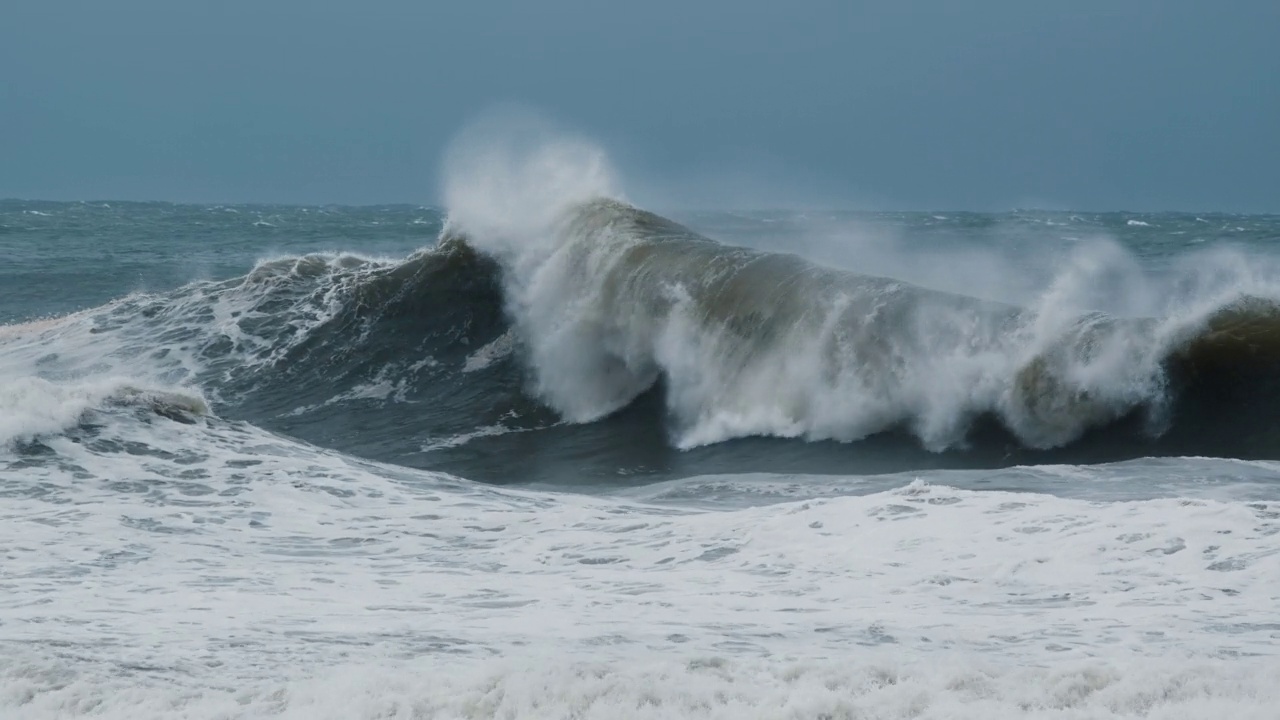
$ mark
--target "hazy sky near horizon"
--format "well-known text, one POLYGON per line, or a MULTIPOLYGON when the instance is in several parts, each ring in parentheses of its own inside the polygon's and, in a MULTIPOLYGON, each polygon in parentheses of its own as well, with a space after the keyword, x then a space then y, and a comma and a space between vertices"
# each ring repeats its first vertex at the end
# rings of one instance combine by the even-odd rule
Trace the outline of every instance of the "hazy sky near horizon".
POLYGON ((0 197, 328 203, 437 202, 441 157, 452 136, 495 103, 524 103, 605 145, 633 196, 667 205, 991 209, 1031 206, 1100 209, 1170 209, 1280 212, 1280 3, 1275 0, 1072 0, 877 1, 653 0, 627 2, 480 0, 472 2, 281 0, 205 2, 9 0, 0 23, 0 197))

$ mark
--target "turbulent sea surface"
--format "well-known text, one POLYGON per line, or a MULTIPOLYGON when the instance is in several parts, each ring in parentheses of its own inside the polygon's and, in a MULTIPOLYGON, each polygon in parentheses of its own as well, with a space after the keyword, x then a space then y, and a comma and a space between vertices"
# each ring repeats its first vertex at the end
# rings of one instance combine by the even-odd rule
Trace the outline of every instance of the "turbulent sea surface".
POLYGON ((0 201, 0 717, 9 718, 1113 718, 1277 718, 1280 687, 1280 216, 1019 211, 1004 213, 689 212, 666 218, 589 191, 505 201, 486 184, 449 193, 449 208, 240 206, 0 201))

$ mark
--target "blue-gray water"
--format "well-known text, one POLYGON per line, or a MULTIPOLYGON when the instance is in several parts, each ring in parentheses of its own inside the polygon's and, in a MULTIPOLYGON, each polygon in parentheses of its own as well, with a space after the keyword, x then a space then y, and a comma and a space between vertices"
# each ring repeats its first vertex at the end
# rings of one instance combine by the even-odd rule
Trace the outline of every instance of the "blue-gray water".
POLYGON ((1172 717, 1189 707, 1261 719, 1274 709, 1280 455, 1280 217, 1179 213, 961 213, 673 212, 674 222, 613 200, 574 204, 549 224, 490 226, 422 207, 221 206, 7 200, 0 202, 0 578, 0 707, 7 717, 910 717, 993 716, 1172 717))

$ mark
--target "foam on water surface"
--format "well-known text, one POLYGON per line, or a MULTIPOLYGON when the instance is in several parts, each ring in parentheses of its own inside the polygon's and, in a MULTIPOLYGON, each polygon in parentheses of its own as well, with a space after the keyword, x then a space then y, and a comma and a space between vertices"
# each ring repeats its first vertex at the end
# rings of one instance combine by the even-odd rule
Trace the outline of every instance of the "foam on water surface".
POLYGON ((998 666, 963 657, 911 661, 889 653, 871 653, 846 661, 765 661, 694 658, 679 663, 668 657, 643 657, 628 663, 519 660, 484 662, 424 660, 391 666, 370 664, 337 667, 312 677, 289 680, 253 680, 239 685, 190 689, 154 682, 136 683, 99 667, 73 675, 53 664, 10 659, 0 660, 1 707, 16 720, 52 717, 125 719, 178 718, 268 718, 331 720, 499 718, 581 718, 585 720, 641 720, 665 718, 831 720, 923 718, 927 720, 1071 720, 1125 718, 1184 720, 1213 717, 1267 720, 1273 717, 1280 677, 1274 664, 1163 660, 1067 663, 1054 669, 998 666))
MULTIPOLYGON (((876 216, 867 222, 929 235, 949 228, 970 238, 1031 232, 1068 248, 1033 281, 984 282, 1023 273, 1023 255, 956 250, 930 270, 917 250, 892 259, 876 234, 847 257, 867 266, 818 267, 763 242, 722 245, 623 202, 606 158, 591 143, 538 136, 524 144, 465 143, 451 156, 450 227, 432 248, 437 216, 424 210, 39 205, 0 203, 0 212, 93 235, 109 215, 123 248, 147 227, 143 248, 193 256, 201 267, 161 287, 125 287, 100 268, 87 303, 47 299, 3 316, 25 319, 100 304, 77 314, 0 327, 0 716, 7 718, 1131 718, 1276 717, 1280 628, 1280 465, 1260 459, 1151 457, 1167 399, 1207 382, 1162 454, 1216 430, 1219 455, 1246 431, 1263 458, 1275 447, 1268 403, 1280 265, 1263 252, 1217 249, 1185 256, 1187 221, 1171 215, 876 216), (1121 444, 1126 462, 1067 459, 1019 466, 1020 445, 1071 444, 1089 430, 1096 445, 1121 444), (220 224, 215 256, 235 244, 238 267, 170 242, 173 228, 220 224), (902 453, 913 472, 858 470, 874 452, 902 453), (904 426, 911 444, 831 443, 904 426), (1137 440, 1108 423, 1137 407, 1151 415, 1137 440), (931 450, 968 451, 971 440, 982 461, 949 471, 931 450), (1241 392, 1217 428, 1201 412, 1226 390, 1241 392), (763 470, 822 454, 829 474, 763 470), (958 276, 983 278, 982 299, 949 295, 958 276), (409 467, 451 453, 459 459, 452 474, 409 467), (985 411, 1004 423, 1004 436, 974 431, 985 411), (333 244, 262 247, 295 233, 333 244), (1098 236, 1102 229, 1143 238, 1137 250, 1098 236), (504 488, 472 481, 493 466, 504 488)), ((73 264, 73 251, 33 241, 2 272, 4 298, 50 298, 48 272, 73 264)), ((743 214, 716 216, 744 232, 792 233, 810 217, 743 214)), ((1271 237, 1273 220, 1214 216, 1194 232, 1271 237)))
POLYGON ((1112 501, 946 487, 946 474, 857 495, 781 497, 778 502, 698 508, 698 503, 497 489, 446 476, 369 463, 276 437, 248 425, 201 417, 188 424, 119 407, 93 427, 40 441, 41 463, 11 455, 0 469, 5 664, 0 699, 14 716, 125 716, 127 706, 156 717, 563 717, 753 717, 893 717, 1023 717, 1190 717, 1203 709, 1259 714, 1274 691, 1277 624, 1273 601, 1280 593, 1280 501, 1178 498, 1112 501))

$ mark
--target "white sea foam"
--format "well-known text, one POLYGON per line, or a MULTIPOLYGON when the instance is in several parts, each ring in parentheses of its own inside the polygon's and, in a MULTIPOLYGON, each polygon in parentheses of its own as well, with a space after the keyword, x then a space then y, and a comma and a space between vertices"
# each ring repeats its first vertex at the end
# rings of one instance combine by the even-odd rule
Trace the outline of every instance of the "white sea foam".
POLYGON ((60 432, 78 423, 85 413, 99 405, 120 388, 120 384, 111 381, 75 386, 60 386, 35 377, 10 378, 0 382, 0 445, 8 443, 30 441, 43 435, 60 432))
POLYGON ((10 548, 6 639, 69 645, 85 656, 195 672, 213 662, 233 673, 249 656, 314 664, 341 645, 350 657, 396 656, 431 647, 475 656, 535 647, 571 656, 602 657, 639 651, 824 656, 863 646, 893 645, 905 651, 954 650, 1036 661, 1111 653, 1274 654, 1271 597, 1280 590, 1280 557, 1272 543, 1280 526, 1280 506, 1273 502, 1162 499, 1132 502, 1069 500, 1041 494, 963 491, 919 482, 869 495, 830 497, 707 511, 615 499, 495 490, 442 476, 362 463, 212 419, 195 424, 127 422, 107 427, 115 445, 148 448, 135 455, 55 437, 45 441, 66 464, 92 470, 88 483, 54 465, 5 474, 4 547, 10 548), (89 608, 109 613, 109 623, 82 622, 89 608), (359 638, 377 638, 376 646, 360 652, 359 638))
POLYGON ((429 440, 420 447, 421 451, 425 453, 461 446, 478 439, 508 434, 514 432, 528 432, 524 429, 513 429, 501 424, 492 424, 494 425, 483 426, 467 432, 447 437, 429 440))
POLYGON ((767 661, 696 657, 678 662, 669 657, 642 657, 630 662, 501 661, 482 663, 454 660, 416 661, 400 665, 368 664, 343 667, 292 680, 251 680, 234 689, 217 686, 191 688, 112 677, 111 670, 73 672, 55 663, 0 660, 0 708, 13 720, 92 717, 108 720, 280 718, 284 720, 371 720, 389 718, 579 718, 583 720, 663 720, 677 718, 728 720, 838 718, 965 720, 1043 720, 1143 718, 1158 720, 1222 717, 1244 720, 1271 720, 1280 697, 1280 674, 1273 663, 1247 662, 1226 666, 1216 662, 1155 659, 1140 662, 1074 661, 1050 668, 1003 666, 970 658, 920 659, 870 651, 857 659, 837 661, 767 661))
POLYGON ((190 425, 107 412, 90 442, 55 436, 44 441, 59 461, 13 469, 16 458, 0 459, 0 545, 6 552, 0 702, 6 717, 425 717, 859 717, 1191 717, 1210 710, 1263 718, 1276 699, 1274 598, 1280 591, 1280 502, 1176 498, 1118 502, 971 490, 914 482, 860 496, 792 497, 763 506, 660 502, 490 488, 441 475, 357 461, 241 425, 199 417, 190 425))
POLYGON ((478 349, 467 358, 462 369, 463 373, 475 372, 487 368, 493 363, 510 355, 515 349, 517 341, 514 331, 508 330, 494 340, 478 349))
POLYGON ((28 442, 72 428, 94 411, 108 404, 129 404, 203 415, 208 409, 199 389, 163 381, 159 370, 148 372, 136 363, 132 369, 125 361, 112 362, 109 358, 110 343, 95 346, 93 330, 95 311, 86 311, 65 316, 0 327, 0 449, 15 442, 28 442), (59 368, 64 355, 71 361, 59 368))

